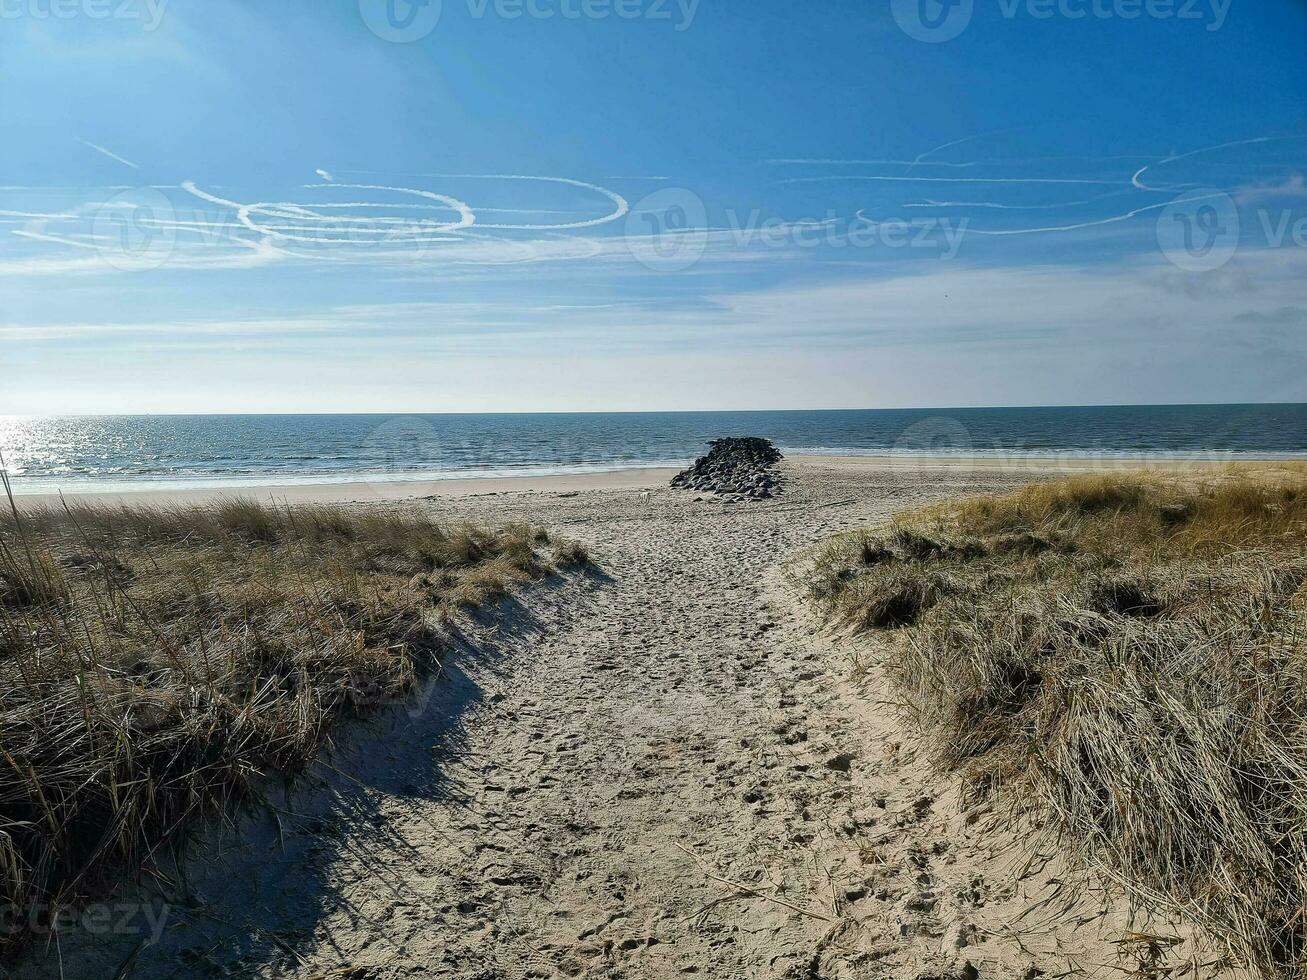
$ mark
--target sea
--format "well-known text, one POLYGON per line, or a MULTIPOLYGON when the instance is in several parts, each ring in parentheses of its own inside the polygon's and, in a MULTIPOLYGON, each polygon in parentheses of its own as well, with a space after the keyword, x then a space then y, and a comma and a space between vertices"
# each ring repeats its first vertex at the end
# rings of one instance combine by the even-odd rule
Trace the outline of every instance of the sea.
POLYGON ((732 435, 766 436, 787 454, 997 457, 1014 460, 1157 457, 1232 460, 1250 457, 1307 458, 1307 404, 1217 404, 1195 405, 717 412, 374 415, 0 416, 0 452, 16 493, 120 491, 134 489, 229 488, 363 481, 406 481, 585 473, 651 466, 683 465, 706 452, 709 440, 732 435))

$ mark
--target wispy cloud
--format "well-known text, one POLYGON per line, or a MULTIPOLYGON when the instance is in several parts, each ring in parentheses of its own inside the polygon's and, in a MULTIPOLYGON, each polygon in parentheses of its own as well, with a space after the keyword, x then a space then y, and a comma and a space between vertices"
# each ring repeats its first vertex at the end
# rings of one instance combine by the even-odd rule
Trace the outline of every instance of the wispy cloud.
POLYGON ((343 343, 365 343, 378 352, 413 347, 487 353, 575 350, 589 351, 752 350, 801 345, 845 349, 1006 349, 1017 343, 1028 349, 1113 351, 1119 355, 1206 344, 1213 349, 1249 345, 1295 359, 1307 353, 1307 334, 1301 333, 1301 280, 1307 273, 1307 253, 1266 249, 1243 254, 1226 276, 1215 276, 1210 289, 1196 291, 1164 261, 1115 263, 1092 268, 1033 263, 1003 268, 937 262, 913 271, 866 270, 826 275, 819 280, 743 290, 711 286, 675 302, 659 294, 614 298, 602 294, 602 281, 590 284, 596 295, 584 301, 575 285, 565 290, 571 301, 549 302, 532 289, 510 297, 493 288, 456 300, 393 301, 337 305, 296 316, 109 323, 0 324, 0 340, 27 344, 112 342, 129 337, 163 346, 194 344, 198 338, 230 337, 243 343, 312 334, 332 334, 333 350, 343 343), (1254 287, 1231 286, 1238 278, 1254 287))
POLYGON ((0 323, 0 342, 45 343, 66 341, 129 337, 167 338, 180 341, 193 336, 269 336, 357 329, 358 322, 314 316, 297 319, 266 319, 131 323, 76 323, 41 325, 0 323))
POLYGON ((1294 174, 1284 179, 1252 183, 1238 188, 1234 195, 1236 201, 1242 204, 1250 204, 1270 200, 1307 200, 1307 181, 1302 174, 1294 174))

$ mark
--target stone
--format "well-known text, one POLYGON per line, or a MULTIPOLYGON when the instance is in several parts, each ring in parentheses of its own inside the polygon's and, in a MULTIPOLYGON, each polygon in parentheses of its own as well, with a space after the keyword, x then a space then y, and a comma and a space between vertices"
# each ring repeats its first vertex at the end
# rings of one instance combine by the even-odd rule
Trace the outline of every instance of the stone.
POLYGON ((770 499, 779 491, 781 484, 773 468, 782 459, 782 454, 766 439, 755 437, 720 438, 711 442, 709 455, 697 459, 693 466, 678 474, 671 481, 672 487, 714 492, 720 494, 736 494, 756 500, 770 499))

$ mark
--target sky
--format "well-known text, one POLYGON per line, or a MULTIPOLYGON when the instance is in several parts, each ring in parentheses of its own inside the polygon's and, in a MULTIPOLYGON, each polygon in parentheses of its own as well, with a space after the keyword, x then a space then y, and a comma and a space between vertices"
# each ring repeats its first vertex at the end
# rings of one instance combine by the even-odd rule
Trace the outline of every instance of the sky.
POLYGON ((1307 401, 1307 0, 501 0, 0 0, 0 414, 98 413, 559 411, 1307 401))

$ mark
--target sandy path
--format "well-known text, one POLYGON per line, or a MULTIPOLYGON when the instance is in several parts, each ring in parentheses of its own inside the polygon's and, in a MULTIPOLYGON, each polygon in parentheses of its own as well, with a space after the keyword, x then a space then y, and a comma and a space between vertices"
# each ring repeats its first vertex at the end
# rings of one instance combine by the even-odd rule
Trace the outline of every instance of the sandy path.
POLYGON ((1029 859, 991 815, 964 811, 948 783, 932 783, 870 681, 855 682, 848 649, 832 649, 793 604, 778 571, 795 549, 846 526, 879 520, 912 503, 1015 482, 1000 471, 849 471, 806 465, 779 500, 729 505, 672 492, 592 491, 566 497, 514 494, 439 502, 442 514, 490 520, 527 517, 590 543, 606 575, 602 581, 571 583, 532 600, 493 640, 496 657, 463 656, 439 686, 351 740, 312 780, 238 833, 207 844, 183 888, 152 899, 170 904, 160 943, 138 947, 133 936, 66 936, 61 946, 65 977, 126 977, 440 977, 785 978, 965 975, 967 959, 985 976, 1051 976, 1104 955, 1097 918, 1044 920, 1070 881, 1045 859, 1022 885, 1013 869, 1029 859))

